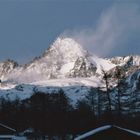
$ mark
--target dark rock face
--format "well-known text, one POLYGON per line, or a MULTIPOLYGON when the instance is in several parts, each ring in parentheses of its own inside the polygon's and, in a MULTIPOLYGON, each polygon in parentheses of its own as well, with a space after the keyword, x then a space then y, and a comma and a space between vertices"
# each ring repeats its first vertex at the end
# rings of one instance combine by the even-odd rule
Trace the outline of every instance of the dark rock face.
POLYGON ((1 63, 0 64, 0 77, 1 77, 7 74, 11 71, 17 67, 18 67, 18 63, 12 60, 9 59, 1 63))
POLYGON ((74 67, 70 72, 69 76, 72 77, 90 77, 94 75, 95 75, 95 73, 97 69, 92 63, 88 62, 89 61, 85 58, 79 57, 76 61, 74 67))

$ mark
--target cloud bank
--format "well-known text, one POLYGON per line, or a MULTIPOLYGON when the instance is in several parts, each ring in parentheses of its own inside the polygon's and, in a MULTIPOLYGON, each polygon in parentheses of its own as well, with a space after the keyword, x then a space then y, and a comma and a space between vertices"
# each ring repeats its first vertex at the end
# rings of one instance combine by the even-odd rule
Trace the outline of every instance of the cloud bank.
POLYGON ((132 35, 135 36, 135 33, 138 32, 140 33, 140 9, 139 5, 134 4, 130 3, 132 4, 116 4, 101 13, 100 17, 97 22, 96 27, 94 26, 90 28, 79 30, 68 31, 68 30, 63 33, 63 36, 68 36, 73 38, 77 41, 84 47, 86 47, 87 50, 91 51, 95 54, 102 57, 106 56, 110 56, 113 52, 120 50, 121 51, 125 50, 129 47, 128 46, 124 46, 122 45, 129 41, 132 35))

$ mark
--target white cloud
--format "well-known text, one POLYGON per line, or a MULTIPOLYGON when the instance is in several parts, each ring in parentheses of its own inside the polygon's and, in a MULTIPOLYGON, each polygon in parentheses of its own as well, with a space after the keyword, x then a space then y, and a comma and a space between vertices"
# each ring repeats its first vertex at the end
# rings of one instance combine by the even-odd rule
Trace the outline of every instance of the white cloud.
MULTIPOLYGON (((93 26, 92 28, 84 29, 80 30, 66 31, 63 34, 63 36, 70 36, 72 37, 79 42, 82 46, 87 48, 90 51, 99 56, 106 56, 111 55, 112 52, 117 50, 117 52, 119 48, 121 52, 121 50, 120 46, 123 47, 119 44, 123 44, 123 43, 128 41, 128 37, 130 34, 134 34, 136 31, 140 31, 140 15, 139 6, 131 3, 132 4, 116 4, 111 7, 107 10, 102 12, 102 13, 99 19, 98 20, 96 27, 93 26)), ((128 48, 125 46, 124 46, 124 47, 128 48)))

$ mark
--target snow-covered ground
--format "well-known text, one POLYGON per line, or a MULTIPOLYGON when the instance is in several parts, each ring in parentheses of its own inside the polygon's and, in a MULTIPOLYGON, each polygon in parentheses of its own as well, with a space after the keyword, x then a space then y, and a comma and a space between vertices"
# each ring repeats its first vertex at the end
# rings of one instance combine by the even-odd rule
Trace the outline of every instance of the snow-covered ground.
POLYGON ((40 81, 30 83, 18 84, 9 82, 5 83, 1 83, 0 88, 0 93, 1 91, 0 97, 3 97, 7 99, 14 100, 18 98, 19 99, 23 100, 29 98, 33 95, 33 93, 38 91, 48 93, 54 93, 58 91, 62 88, 66 94, 71 100, 74 105, 77 101, 78 100, 84 98, 90 89, 90 87, 94 87, 94 88, 103 86, 103 84, 101 78, 99 77, 93 76, 95 77, 87 78, 71 78, 59 79, 55 79, 40 81))

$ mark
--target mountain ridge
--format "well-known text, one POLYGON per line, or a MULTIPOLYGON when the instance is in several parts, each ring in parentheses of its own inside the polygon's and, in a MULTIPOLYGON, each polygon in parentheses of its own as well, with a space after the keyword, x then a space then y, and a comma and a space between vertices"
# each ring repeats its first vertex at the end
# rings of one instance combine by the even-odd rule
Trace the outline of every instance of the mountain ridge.
MULTIPOLYGON (((63 78, 76 77, 89 77, 94 76, 96 72, 101 74, 101 69, 104 68, 102 69, 108 70, 114 67, 115 65, 110 63, 110 60, 106 60, 98 57, 89 53, 88 51, 84 50, 80 44, 79 44, 74 40, 70 38, 58 38, 44 53, 44 54, 38 57, 29 63, 26 64, 17 68, 13 69, 9 75, 6 75, 6 78, 2 78, 2 80, 15 80, 20 78, 18 77, 22 77, 23 80, 25 76, 27 80, 29 78, 26 76, 34 77, 33 79, 29 79, 29 82, 31 82, 43 79, 44 76, 47 79, 63 78), (83 71, 82 73, 80 72, 83 71)), ((22 82, 26 82, 27 81, 21 80, 22 82)))

